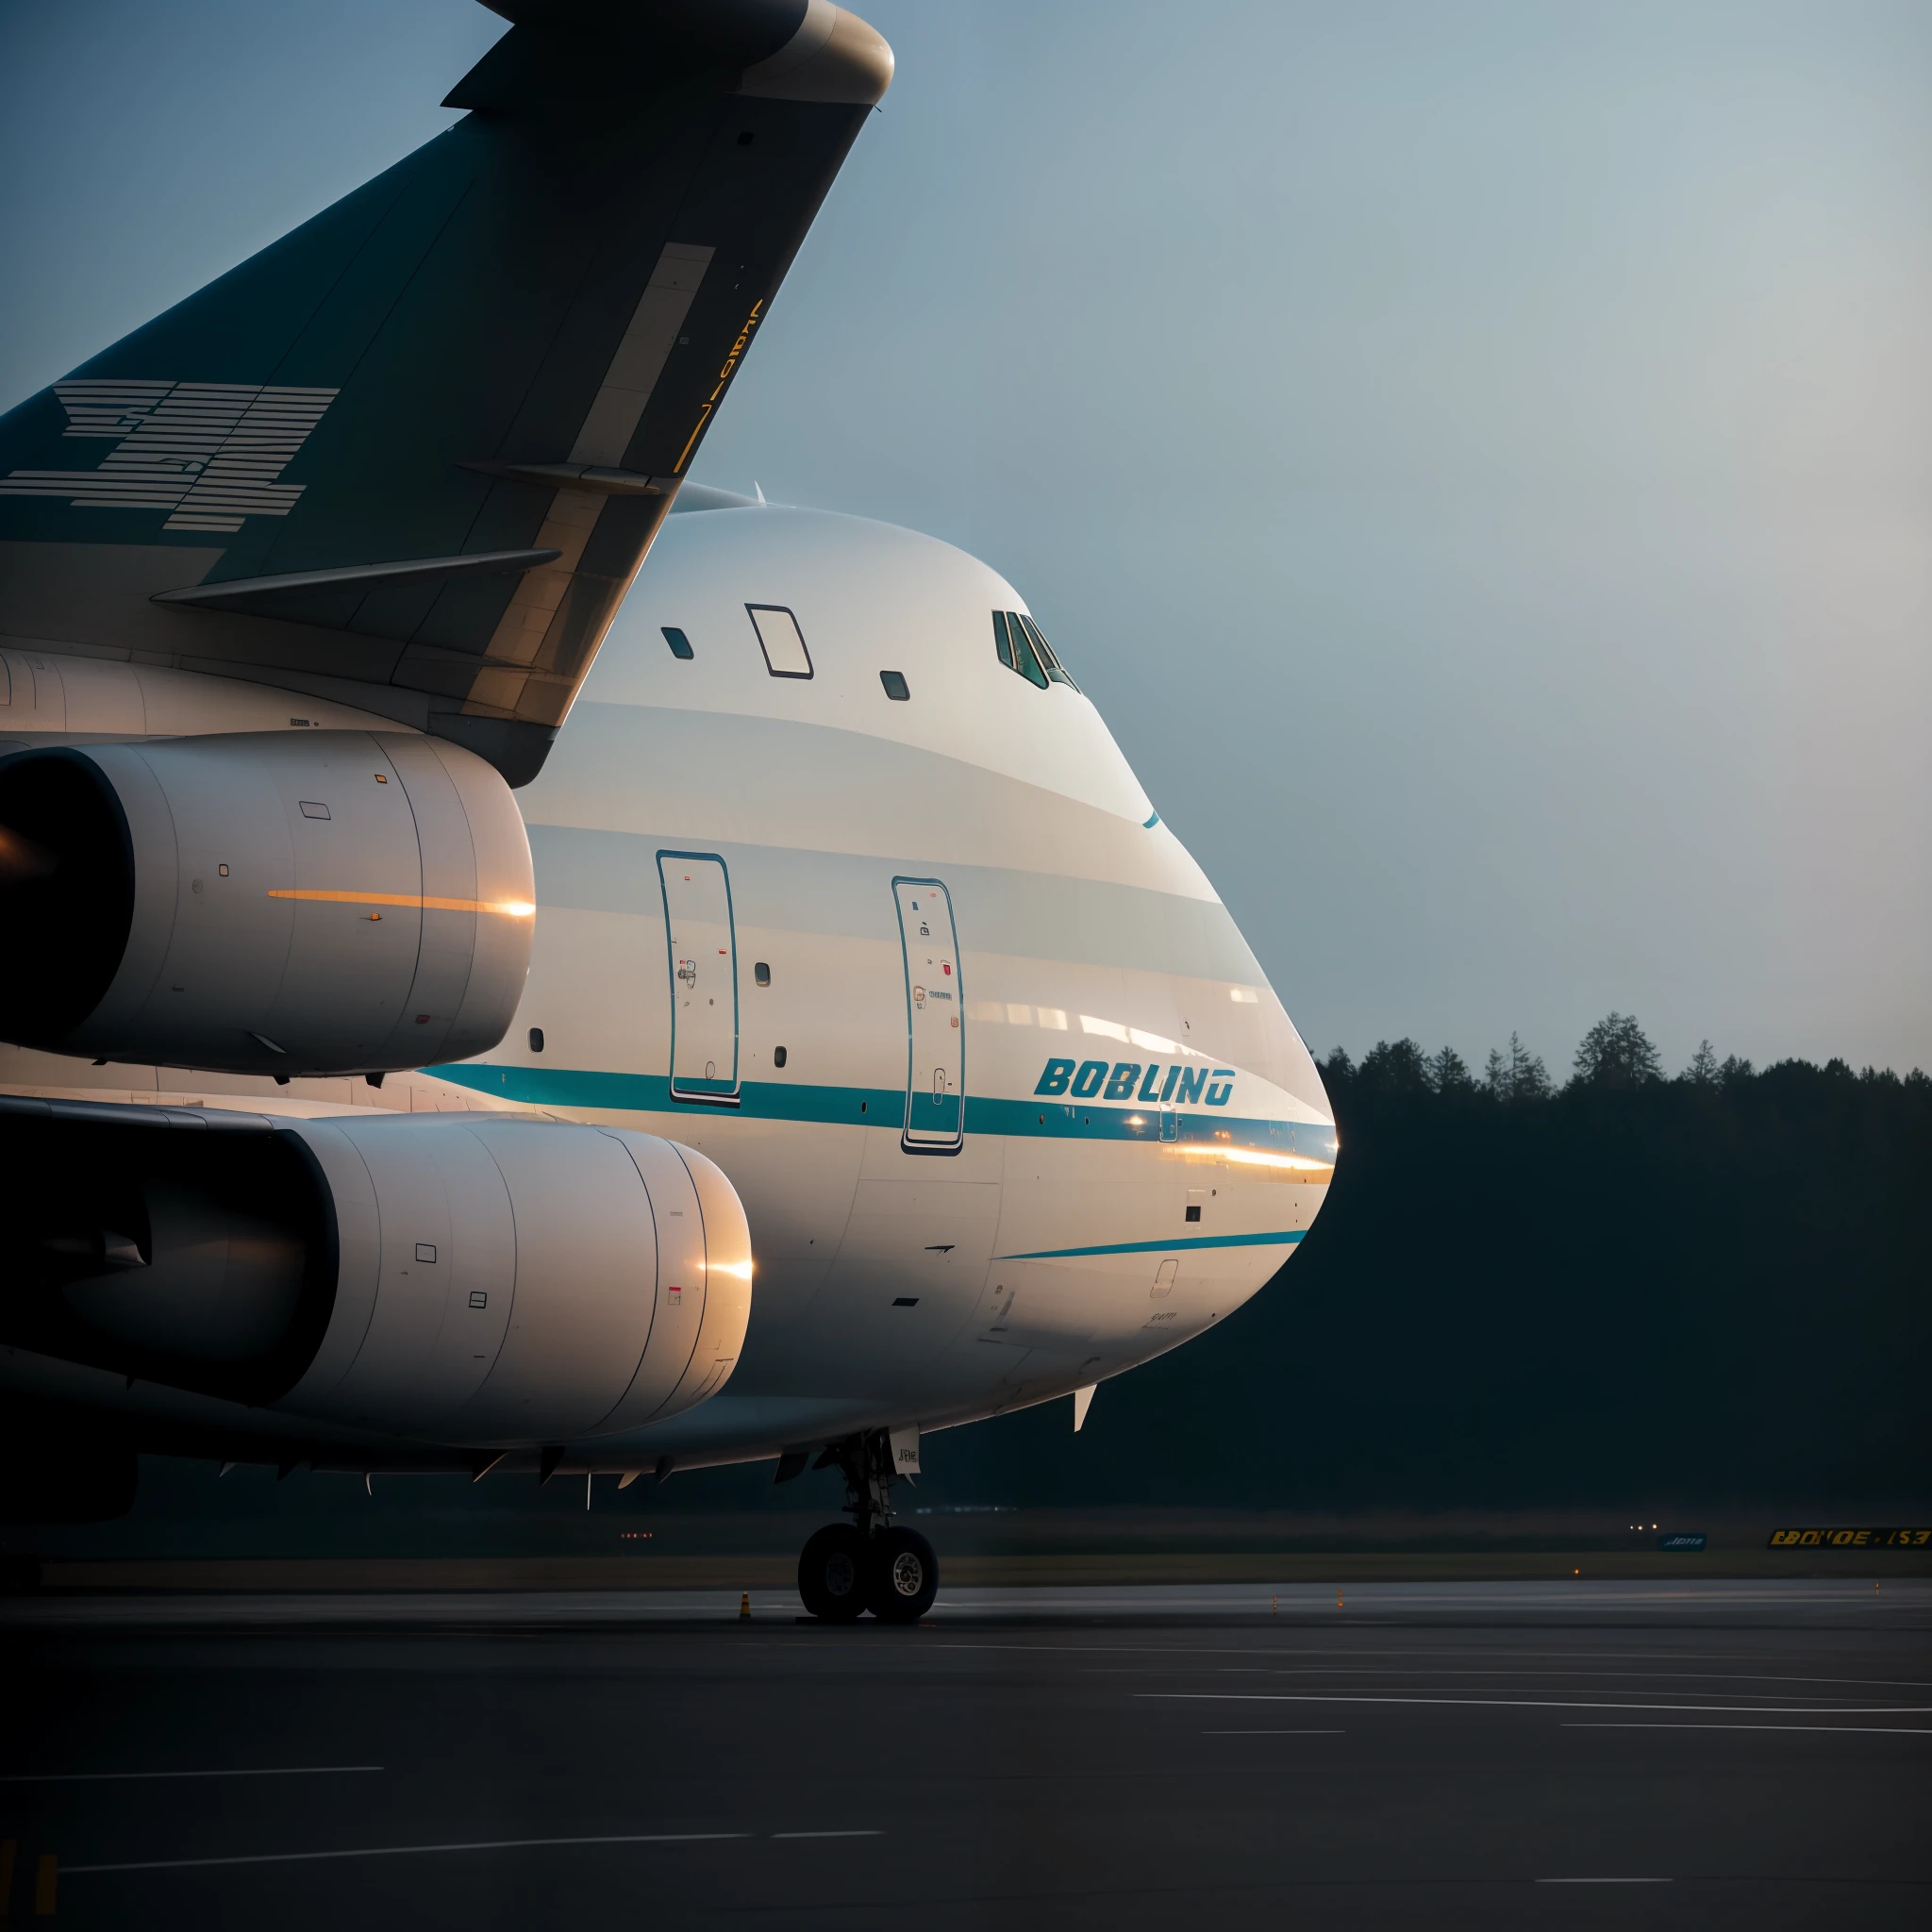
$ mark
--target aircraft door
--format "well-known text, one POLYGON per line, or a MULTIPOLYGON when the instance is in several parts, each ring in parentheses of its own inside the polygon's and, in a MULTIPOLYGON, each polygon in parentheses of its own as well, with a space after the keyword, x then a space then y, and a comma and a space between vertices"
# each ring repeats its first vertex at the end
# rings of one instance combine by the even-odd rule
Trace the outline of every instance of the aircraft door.
POLYGON ((963 1018, 958 943, 949 894, 939 881, 898 878, 892 881, 902 936, 908 1032, 908 1077, 902 1147, 912 1153, 950 1154, 959 1152, 964 1137, 963 1018))
POLYGON ((738 1102, 738 1004, 733 911, 726 865, 716 856, 660 852, 658 858, 667 925, 672 1016, 670 1091, 673 1100, 737 1106, 738 1102))

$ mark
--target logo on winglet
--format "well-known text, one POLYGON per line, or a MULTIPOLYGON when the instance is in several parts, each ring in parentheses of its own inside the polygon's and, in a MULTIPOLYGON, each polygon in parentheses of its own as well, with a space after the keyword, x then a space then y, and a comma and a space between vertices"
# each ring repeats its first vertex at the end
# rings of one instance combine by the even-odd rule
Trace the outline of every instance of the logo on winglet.
POLYGON ((115 445, 93 470, 15 470, 0 480, 0 496, 66 497, 72 507, 164 510, 166 531, 235 532, 249 515, 287 516, 306 488, 278 480, 340 391, 336 389, 117 379, 78 379, 54 386, 68 417, 67 438, 113 440, 115 445))

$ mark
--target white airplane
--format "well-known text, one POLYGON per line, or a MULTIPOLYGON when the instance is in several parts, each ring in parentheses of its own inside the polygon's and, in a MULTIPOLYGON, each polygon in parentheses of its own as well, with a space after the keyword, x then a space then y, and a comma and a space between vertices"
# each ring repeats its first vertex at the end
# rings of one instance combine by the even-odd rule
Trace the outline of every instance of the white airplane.
POLYGON ((844 1473, 851 1521, 820 1530, 801 1556, 800 1593, 819 1617, 916 1620, 934 1600, 937 1558, 890 1507, 924 1433, 1071 1393, 1076 1428, 1096 1385, 1222 1321, 1281 1269, 1320 1211, 1337 1156, 1333 1120, 1312 1059, 1237 928, 1009 583, 949 544, 874 522, 741 499, 683 477, 822 196, 892 69, 884 41, 825 0, 662 0, 653 8, 499 0, 514 25, 450 97, 473 111, 436 142, 0 420, 0 1351, 10 1474, 0 1512, 39 1521, 125 1510, 142 1450, 332 1468, 652 1474, 775 1457, 779 1482, 814 1461, 844 1473))

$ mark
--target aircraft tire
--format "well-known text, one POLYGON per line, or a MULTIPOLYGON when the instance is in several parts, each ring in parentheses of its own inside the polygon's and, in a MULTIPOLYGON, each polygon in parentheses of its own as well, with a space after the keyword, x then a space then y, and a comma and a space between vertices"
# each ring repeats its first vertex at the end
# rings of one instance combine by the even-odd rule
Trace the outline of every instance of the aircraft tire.
POLYGON ((828 1623, 855 1623, 867 1607, 866 1553, 857 1528, 844 1523, 823 1526, 808 1539, 800 1556, 798 1577, 799 1593, 809 1615, 828 1623))
POLYGON ((875 1617, 883 1623, 916 1624, 929 1611, 936 1598, 939 1580, 937 1557, 929 1541, 914 1530, 893 1526, 875 1538, 870 1568, 871 1606, 875 1617))

